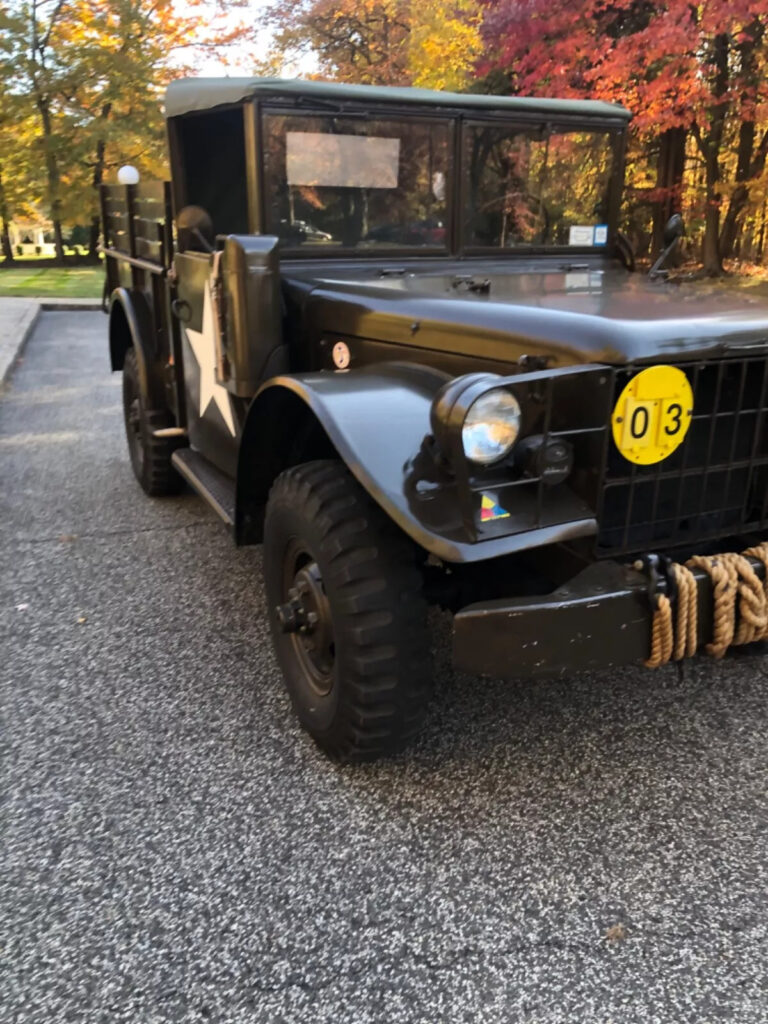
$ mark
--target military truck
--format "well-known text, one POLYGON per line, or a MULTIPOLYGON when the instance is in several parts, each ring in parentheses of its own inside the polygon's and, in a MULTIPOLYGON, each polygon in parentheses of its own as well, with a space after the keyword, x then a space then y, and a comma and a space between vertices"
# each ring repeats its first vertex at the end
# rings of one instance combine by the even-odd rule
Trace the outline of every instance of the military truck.
MULTIPOLYGON (((453 662, 470 673, 534 678, 674 658, 761 638, 766 557, 759 544, 768 516, 768 309, 742 294, 670 282, 661 266, 639 273, 619 224, 628 110, 605 103, 473 95, 283 79, 184 79, 170 84, 165 100, 172 182, 104 187, 102 197, 111 367, 122 374, 128 452, 135 476, 147 495, 170 495, 188 484, 212 506, 240 545, 263 543, 263 573, 276 657, 300 722, 322 748, 340 760, 370 759, 400 749, 422 724, 430 693, 430 604, 452 612, 453 662), (750 585, 757 610, 751 618, 744 600, 750 585)), ((681 227, 678 217, 669 224, 668 249, 675 247, 681 227)))

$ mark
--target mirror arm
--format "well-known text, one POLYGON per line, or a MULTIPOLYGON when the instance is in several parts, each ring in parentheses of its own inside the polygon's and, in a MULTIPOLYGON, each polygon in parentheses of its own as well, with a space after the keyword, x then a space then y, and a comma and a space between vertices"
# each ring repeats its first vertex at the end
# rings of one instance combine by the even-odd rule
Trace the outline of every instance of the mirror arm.
POLYGON ((650 270, 648 275, 650 280, 655 280, 659 278, 668 276, 668 271, 662 269, 665 262, 674 249, 678 246, 681 236, 678 236, 664 249, 650 270))

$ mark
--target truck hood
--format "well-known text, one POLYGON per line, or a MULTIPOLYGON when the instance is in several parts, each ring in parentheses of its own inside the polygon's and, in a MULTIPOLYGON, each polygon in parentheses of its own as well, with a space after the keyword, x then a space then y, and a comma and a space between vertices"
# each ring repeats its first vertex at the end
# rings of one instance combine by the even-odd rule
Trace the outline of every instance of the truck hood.
POLYGON ((301 291, 311 322, 328 332, 468 355, 474 338, 487 358, 507 362, 524 354, 549 356, 555 366, 584 362, 625 363, 718 356, 768 347, 768 300, 719 283, 650 281, 645 273, 630 273, 620 266, 607 262, 565 263, 561 257, 556 261, 529 261, 526 267, 500 267, 499 261, 468 261, 431 266, 391 267, 331 266, 285 270, 286 279, 301 291))

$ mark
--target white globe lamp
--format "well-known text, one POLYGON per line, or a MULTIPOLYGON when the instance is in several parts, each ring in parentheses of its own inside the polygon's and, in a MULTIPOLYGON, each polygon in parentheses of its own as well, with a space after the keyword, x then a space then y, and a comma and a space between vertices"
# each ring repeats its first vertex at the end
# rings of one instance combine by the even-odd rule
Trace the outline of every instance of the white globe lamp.
POLYGON ((138 170, 133 165, 125 165, 119 168, 117 175, 118 182, 123 185, 134 185, 138 184, 140 177, 138 170))

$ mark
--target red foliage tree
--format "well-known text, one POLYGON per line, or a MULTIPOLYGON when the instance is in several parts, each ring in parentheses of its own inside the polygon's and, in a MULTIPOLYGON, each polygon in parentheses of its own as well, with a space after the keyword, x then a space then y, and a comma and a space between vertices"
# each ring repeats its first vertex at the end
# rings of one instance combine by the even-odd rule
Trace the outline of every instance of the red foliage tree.
POLYGON ((768 132, 757 138, 756 126, 765 113, 768 94, 764 27, 768 18, 768 0, 703 0, 694 6, 689 0, 585 0, 577 5, 571 0, 487 0, 483 30, 488 56, 479 70, 487 74, 502 72, 513 91, 532 94, 592 97, 622 103, 635 112, 634 129, 647 144, 658 148, 660 187, 673 190, 681 178, 686 133, 692 133, 703 165, 706 195, 703 261, 706 273, 717 274, 722 270, 721 246, 732 248, 739 216, 748 196, 749 180, 762 171, 768 149, 768 132), (721 234, 723 148, 731 125, 743 125, 737 181, 742 190, 733 192, 721 234))

